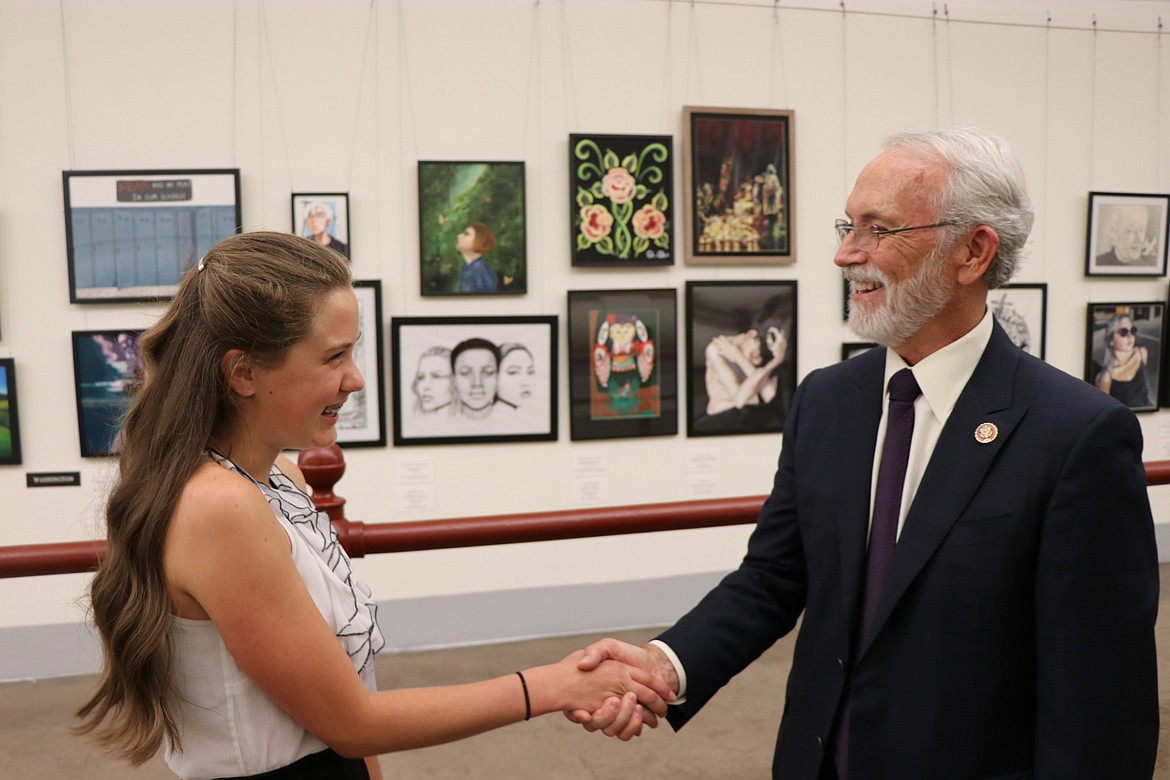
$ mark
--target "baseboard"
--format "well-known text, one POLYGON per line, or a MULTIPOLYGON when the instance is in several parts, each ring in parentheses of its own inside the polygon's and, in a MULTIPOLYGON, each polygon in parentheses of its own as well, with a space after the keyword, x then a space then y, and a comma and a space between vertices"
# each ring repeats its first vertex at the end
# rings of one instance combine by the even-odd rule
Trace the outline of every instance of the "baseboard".
MULTIPOLYGON (((697 602, 725 573, 714 572, 650 580, 512 590, 378 602, 378 619, 387 640, 386 652, 401 652, 459 646, 487 644, 551 636, 594 633, 669 625, 697 602)), ((100 667, 100 640, 87 624, 61 624, 0 629, 0 681, 38 679, 96 673, 100 667)))

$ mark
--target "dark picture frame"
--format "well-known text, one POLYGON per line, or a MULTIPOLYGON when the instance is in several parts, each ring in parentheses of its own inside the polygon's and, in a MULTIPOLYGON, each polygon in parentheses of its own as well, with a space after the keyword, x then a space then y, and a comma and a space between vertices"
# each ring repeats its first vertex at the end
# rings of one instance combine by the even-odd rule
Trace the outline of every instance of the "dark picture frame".
POLYGON ((420 284, 422 296, 525 294, 527 287, 525 164, 520 161, 419 161, 418 166, 419 196, 420 284), (463 250, 457 248, 461 236, 470 227, 472 231, 463 250))
POLYGON ((1043 361, 1046 351, 1047 283, 1014 283, 1000 288, 989 290, 987 298, 988 305, 996 320, 1015 344, 1043 361))
POLYGON ((143 366, 139 350, 139 339, 143 331, 130 329, 76 331, 72 333, 73 358, 81 456, 96 457, 116 454, 121 451, 120 433, 123 420, 142 377, 143 366))
POLYGON ((678 434, 678 363, 677 290, 670 288, 630 290, 581 290, 568 292, 569 326, 570 440, 585 440, 678 434))
POLYGON ((795 391, 797 379, 797 281, 690 281, 686 282, 687 404, 687 437, 781 432, 795 391))
POLYGON ((213 245, 241 230, 240 169, 174 169, 148 170, 63 171, 63 184, 70 301, 74 303, 109 303, 165 300, 173 296, 184 273, 198 262, 213 245))
POLYGON ((673 139, 669 136, 643 135, 571 134, 569 138, 569 160, 571 248, 572 266, 595 267, 626 267, 671 265, 675 261, 672 239, 674 208, 673 177, 673 139))
POLYGON ((15 363, 14 358, 0 358, 0 465, 17 465, 22 463, 21 439, 15 363))
POLYGON ((878 346, 875 342, 844 342, 841 347, 841 360, 843 361, 852 358, 878 346))
POLYGON ((360 280, 352 282, 358 305, 361 334, 354 346, 354 360, 365 379, 365 387, 350 396, 340 411, 337 426, 337 443, 342 447, 361 447, 386 446, 386 420, 384 376, 384 346, 382 308, 382 289, 380 280, 360 280))
POLYGON ((557 438, 558 317, 542 316, 408 317, 391 319, 394 446, 551 441, 557 438))
POLYGON ((1100 192, 1089 192, 1088 229, 1086 244, 1086 276, 1147 277, 1165 276, 1167 271, 1167 237, 1170 226, 1170 194, 1151 194, 1100 192))
POLYGON ((326 193, 307 192, 291 194, 291 215, 292 233, 317 241, 337 251, 348 259, 352 257, 350 248, 351 244, 348 193, 326 193))
POLYGON ((1088 303, 1085 358, 1085 380, 1106 392, 1137 412, 1157 411, 1160 395, 1166 302, 1088 303), (1136 360, 1136 373, 1125 377, 1131 370, 1129 361, 1112 359, 1105 345, 1110 342, 1115 346, 1124 346, 1131 339, 1129 350, 1143 350, 1144 360, 1136 360), (1136 325, 1137 338, 1121 332, 1136 325), (1111 362, 1120 363, 1106 372, 1111 362), (1113 330, 1118 332, 1113 338, 1109 338, 1113 330))
POLYGON ((794 114, 792 110, 716 108, 684 106, 683 166, 685 211, 686 263, 692 265, 782 265, 795 263, 795 229, 794 114))

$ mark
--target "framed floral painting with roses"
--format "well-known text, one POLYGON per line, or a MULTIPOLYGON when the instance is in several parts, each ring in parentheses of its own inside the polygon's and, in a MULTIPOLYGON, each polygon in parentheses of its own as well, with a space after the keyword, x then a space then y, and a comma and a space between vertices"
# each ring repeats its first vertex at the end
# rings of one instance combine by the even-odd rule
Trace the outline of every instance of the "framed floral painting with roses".
POLYGON ((672 236, 673 212, 672 140, 670 136, 571 134, 570 141, 571 258, 574 266, 602 267, 671 265, 674 261, 672 236))
POLYGON ((794 262, 794 112, 787 110, 707 108, 684 106, 684 179, 687 263, 695 265, 737 265, 790 264, 794 262))

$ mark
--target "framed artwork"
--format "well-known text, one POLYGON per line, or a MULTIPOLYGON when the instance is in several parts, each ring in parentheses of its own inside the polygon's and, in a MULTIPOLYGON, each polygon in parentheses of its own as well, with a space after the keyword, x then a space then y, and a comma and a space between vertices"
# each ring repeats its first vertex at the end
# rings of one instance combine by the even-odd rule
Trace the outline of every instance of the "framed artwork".
POLYGON ((687 263, 698 265, 731 264, 792 264, 795 260, 794 222, 793 111, 785 110, 704 108, 687 106, 683 108, 684 122, 684 187, 686 206, 687 263))
POLYGON ((102 330, 98 331, 73 331, 72 340, 81 453, 84 458, 116 454, 121 451, 121 431, 122 421, 131 404, 133 394, 142 377, 143 366, 139 351, 140 330, 102 330))
POLYGON ((842 344, 841 355, 841 360, 843 361, 861 354, 879 345, 870 342, 846 342, 842 344))
POLYGON ((21 447, 15 369, 15 361, 11 358, 0 358, 0 465, 14 465, 21 464, 21 447))
POLYGON ((1085 362, 1085 379, 1136 411, 1155 411, 1158 407, 1165 304, 1161 302, 1139 302, 1135 303, 1089 303, 1088 308, 1085 362))
POLYGON ((465 162, 419 161, 420 274, 422 296, 522 294, 527 291, 525 203, 525 168, 523 162, 465 162))
POLYGON ((156 300, 172 298, 185 271, 197 263, 213 244, 241 230, 240 177, 238 169, 187 170, 63 171, 63 177, 70 301, 102 303, 156 300))
POLYGON ((686 328, 688 355, 686 381, 688 405, 687 436, 698 436, 781 432, 796 386, 796 333, 797 283, 793 281, 751 281, 687 281, 686 286, 686 328))
POLYGON ((354 359, 365 380, 365 388, 350 396, 340 411, 337 427, 337 442, 341 447, 385 446, 386 439, 384 375, 381 282, 376 280, 353 282, 358 303, 361 334, 354 347, 354 359))
POLYGON ((549 441, 557 439, 557 316, 439 317, 392 318, 394 442, 395 446, 525 441, 549 441))
POLYGON ((675 261, 671 236, 673 224, 673 157, 671 136, 570 134, 570 190, 572 237, 571 253, 572 265, 589 267, 670 265, 675 261))
POLYGON ((570 431, 572 440, 581 440, 676 434, 678 429, 676 289, 568 291, 569 330, 570 431))
POLYGON ((1165 276, 1167 269, 1167 231, 1170 224, 1170 195, 1089 192, 1088 233, 1086 251, 1086 276, 1129 276, 1150 277, 1165 276))
POLYGON ((1025 351, 1041 359, 1045 359, 1046 329, 1046 299, 1047 285, 1043 283, 1021 283, 990 290, 987 299, 988 305, 996 320, 1014 343, 1025 351))
POLYGON ((348 204, 348 193, 292 193, 291 200, 293 233, 308 238, 337 251, 347 258, 351 258, 348 204))

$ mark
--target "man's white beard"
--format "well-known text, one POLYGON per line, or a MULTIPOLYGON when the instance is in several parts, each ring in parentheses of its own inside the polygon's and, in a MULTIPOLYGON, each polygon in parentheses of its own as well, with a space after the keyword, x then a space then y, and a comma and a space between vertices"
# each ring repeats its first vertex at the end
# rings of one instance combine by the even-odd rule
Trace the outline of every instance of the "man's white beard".
POLYGON ((883 272, 874 267, 849 266, 843 274, 850 283, 849 326, 860 338, 883 346, 896 347, 908 341, 928 322, 944 310, 952 297, 945 278, 946 256, 950 252, 938 251, 944 247, 939 247, 925 258, 914 276, 902 282, 891 283, 883 272), (881 283, 884 288, 884 302, 879 306, 855 304, 852 298, 853 285, 858 282, 881 283))

